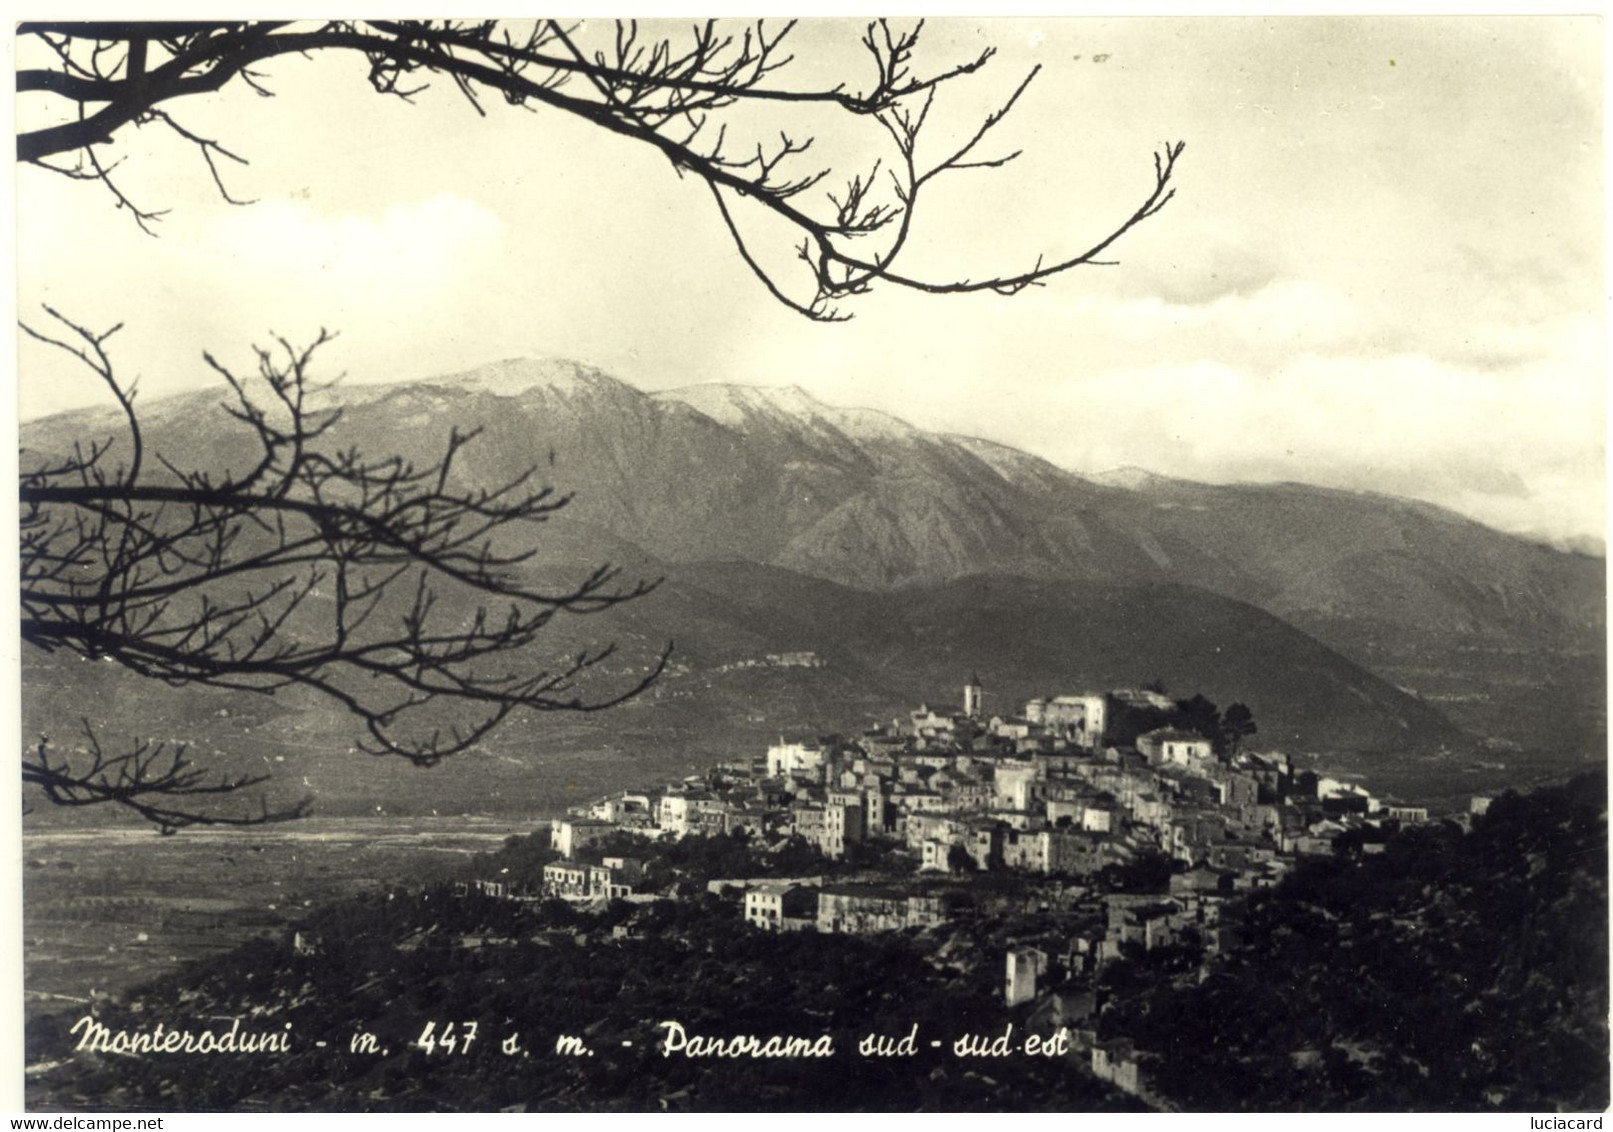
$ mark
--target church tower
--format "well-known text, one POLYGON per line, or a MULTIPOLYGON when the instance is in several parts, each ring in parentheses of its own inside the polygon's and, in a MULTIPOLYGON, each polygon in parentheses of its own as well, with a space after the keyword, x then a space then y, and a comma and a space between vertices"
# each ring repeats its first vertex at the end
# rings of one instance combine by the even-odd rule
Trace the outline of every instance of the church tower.
POLYGON ((965 715, 971 718, 977 719, 981 717, 983 710, 983 689, 977 674, 972 674, 968 683, 964 688, 963 710, 965 715))

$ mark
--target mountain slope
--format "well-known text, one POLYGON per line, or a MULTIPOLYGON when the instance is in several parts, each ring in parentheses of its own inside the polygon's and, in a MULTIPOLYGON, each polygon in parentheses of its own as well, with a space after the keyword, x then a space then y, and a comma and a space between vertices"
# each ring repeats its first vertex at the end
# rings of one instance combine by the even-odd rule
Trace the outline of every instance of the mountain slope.
MULTIPOLYGON (((677 566, 710 560, 760 562, 870 591, 889 591, 990 574, 1079 582, 1193 586, 1265 609, 1383 676, 1435 699, 1465 725, 1515 744, 1597 748, 1606 726, 1599 674, 1605 665, 1604 560, 1560 551, 1502 534, 1427 504, 1290 484, 1213 486, 1155 477, 1131 468, 1093 481, 993 441, 925 433, 881 413, 825 406, 800 390, 708 384, 650 395, 574 361, 516 359, 429 381, 344 387, 338 394, 346 412, 330 441, 423 462, 440 456, 450 425, 485 430, 459 458, 460 477, 482 485, 508 480, 533 464, 576 501, 541 534, 551 554, 570 560, 646 556, 677 566)), ((218 397, 198 394, 145 405, 148 446, 220 470, 244 459, 239 433, 208 408, 218 397)), ((22 431, 25 447, 58 453, 86 435, 117 435, 117 416, 79 413, 31 423, 22 431)))
MULTIPOLYGON (((511 360, 425 382, 345 386, 338 395, 346 410, 333 440, 423 460, 441 452, 449 425, 483 427, 481 439, 463 452, 462 476, 482 482, 508 479, 534 463, 577 499, 567 519, 598 528, 669 561, 744 557, 867 588, 886 588, 995 572, 1051 577, 1176 582, 1207 587, 1324 633, 1352 625, 1410 630, 1436 639, 1588 640, 1602 631, 1602 561, 1501 534, 1429 504, 1292 484, 1211 486, 1124 469, 1090 481, 1002 444, 927 433, 879 412, 824 406, 798 388, 705 385, 649 395, 589 367, 560 360, 511 360)), ((213 394, 194 394, 145 406, 149 447, 180 451, 218 469, 243 459, 237 431, 215 411, 213 394)), ((22 430, 25 448, 58 453, 86 435, 116 435, 116 415, 77 413, 31 423, 22 430)))
MULTIPOLYGON (((855 731, 919 704, 956 705, 963 678, 976 671, 986 685, 988 711, 1012 715, 1032 696, 1130 686, 1160 678, 1180 697, 1200 691, 1224 706, 1240 699, 1253 709, 1260 728, 1255 746, 1324 753, 1330 766, 1391 772, 1396 765, 1465 740, 1441 715, 1261 610, 1184 586, 1047 581, 985 575, 876 595, 777 568, 742 562, 672 566, 667 581, 652 596, 597 615, 557 619, 523 659, 535 668, 582 648, 614 640, 619 646, 594 693, 630 682, 669 640, 675 642, 672 668, 650 691, 627 705, 599 715, 551 713, 512 720, 474 750, 427 771, 353 752, 356 724, 334 701, 291 692, 269 697, 159 687, 105 663, 29 655, 24 670, 24 719, 29 734, 45 733, 72 746, 84 715, 111 746, 131 737, 187 742, 202 760, 235 773, 271 773, 277 798, 313 795, 318 813, 546 813, 608 790, 650 785, 730 757, 755 758, 782 731, 855 731), (768 655, 815 651, 822 667, 774 667, 768 655)), ((64 816, 48 809, 39 818, 54 824, 64 816)))

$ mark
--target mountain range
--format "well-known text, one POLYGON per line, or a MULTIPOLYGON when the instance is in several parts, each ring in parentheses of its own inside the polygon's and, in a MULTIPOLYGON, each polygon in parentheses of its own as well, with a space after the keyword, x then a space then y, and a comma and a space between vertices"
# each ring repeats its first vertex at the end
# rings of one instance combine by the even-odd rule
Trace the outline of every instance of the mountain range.
MULTIPOLYGON (((1389 756, 1487 742, 1493 749, 1600 758, 1605 732, 1605 560, 1506 535, 1424 502, 1295 484, 1213 485, 1165 478, 1134 468, 1087 478, 1000 442, 924 431, 882 412, 826 406, 798 388, 710 384, 650 394, 575 361, 517 359, 430 380, 340 387, 343 416, 329 442, 425 463, 441 456, 450 426, 483 428, 455 465, 464 483, 505 482, 532 465, 574 500, 542 533, 545 561, 557 567, 608 559, 668 582, 658 593, 578 632, 620 632, 643 644, 673 638, 689 673, 768 652, 813 648, 830 661, 813 711, 866 717, 882 696, 948 694, 972 668, 1011 706, 1019 696, 1165 678, 1172 690, 1249 701, 1269 742, 1389 756)), ((210 393, 187 394, 141 406, 148 448, 219 470, 241 460, 240 438, 210 393)), ((24 425, 24 451, 67 452, 75 440, 119 434, 115 414, 82 410, 24 425)), ((738 725, 761 713, 769 729, 785 722, 789 704, 768 691, 768 711, 747 712, 740 696, 712 716, 738 725)), ((848 726, 857 718, 804 718, 797 725, 848 726)), ((659 711, 694 710, 664 696, 659 711)))

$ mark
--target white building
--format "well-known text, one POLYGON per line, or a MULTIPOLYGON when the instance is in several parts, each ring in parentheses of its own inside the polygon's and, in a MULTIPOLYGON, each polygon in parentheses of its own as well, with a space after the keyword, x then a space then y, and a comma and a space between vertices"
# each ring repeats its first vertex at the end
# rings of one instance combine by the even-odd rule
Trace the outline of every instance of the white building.
POLYGON ((744 907, 744 918, 749 925, 767 930, 778 931, 783 927, 785 897, 797 886, 786 883, 759 883, 745 892, 744 907))
POLYGON ((1038 977, 1046 971, 1047 957, 1043 951, 1031 948, 1008 950, 1006 957, 1006 968, 1005 1005, 1011 1007, 1035 998, 1038 977))
POLYGON ((680 792, 669 792, 660 799, 657 811, 657 827, 680 837, 698 831, 702 824, 700 815, 721 812, 726 809, 726 803, 710 792, 702 789, 680 792))
POLYGON ((556 821, 551 825, 551 847, 561 853, 562 857, 569 860, 574 857, 577 851, 602 839, 617 828, 613 823, 586 819, 565 819, 556 821))
POLYGON ((766 758, 768 777, 783 777, 789 775, 813 775, 820 772, 825 760, 825 751, 814 741, 786 742, 781 738, 779 743, 769 747, 766 758))
POLYGON ((1100 694, 1061 695, 1046 699, 1036 699, 1027 702, 1024 715, 1030 722, 1039 724, 1088 748, 1095 749, 1101 744, 1107 728, 1106 698, 1100 694))
POLYGON ((1194 733, 1165 728, 1150 732, 1138 738, 1136 746, 1154 765, 1169 764, 1195 769, 1213 761, 1213 746, 1210 740, 1194 733))
POLYGON ((1033 763, 1000 763, 994 769, 995 804, 998 808, 1014 811, 1027 811, 1033 808, 1035 785, 1038 778, 1038 767, 1033 763))
POLYGON ((821 851, 828 857, 837 859, 843 857, 848 843, 864 841, 866 834, 866 814, 861 804, 849 804, 841 802, 831 802, 825 806, 823 831, 819 844, 821 851))

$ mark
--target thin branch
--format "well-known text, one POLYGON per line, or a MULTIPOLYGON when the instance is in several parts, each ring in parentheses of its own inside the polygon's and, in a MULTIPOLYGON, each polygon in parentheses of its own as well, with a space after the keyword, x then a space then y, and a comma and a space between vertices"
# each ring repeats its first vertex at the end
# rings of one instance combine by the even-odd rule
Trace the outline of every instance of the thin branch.
POLYGON ((224 185, 216 158, 246 162, 219 142, 178 126, 161 106, 175 98, 224 89, 236 79, 262 96, 261 63, 287 55, 355 52, 366 59, 373 89, 410 101, 427 88, 426 77, 446 75, 479 114, 485 115, 484 96, 493 93, 512 106, 561 112, 659 151, 679 175, 704 179, 719 202, 719 220, 742 259, 774 297, 805 317, 822 319, 835 303, 883 284, 934 294, 1013 293, 1077 267, 1113 263, 1101 255, 1136 225, 1158 213, 1173 197, 1172 177, 1183 143, 1167 143, 1155 156, 1155 188, 1128 217, 1075 256, 1038 259, 1030 269, 923 279, 896 267, 913 228, 920 189, 944 172, 1002 169, 1020 155, 975 156, 983 139, 1014 109, 1040 68, 1034 68, 944 158, 921 172, 914 165, 920 137, 941 90, 987 66, 993 50, 924 76, 915 69, 924 22, 902 29, 883 19, 866 25, 861 42, 872 71, 870 81, 800 89, 777 85, 776 75, 792 58, 782 50, 793 24, 771 31, 762 23, 725 34, 713 20, 695 26, 680 47, 670 39, 648 39, 634 21, 618 22, 603 46, 589 52, 573 28, 545 19, 523 32, 497 21, 369 21, 291 25, 279 22, 168 24, 158 33, 136 24, 32 23, 20 30, 47 45, 58 65, 24 68, 18 75, 18 93, 69 102, 78 119, 25 132, 18 139, 19 159, 72 178, 101 180, 146 232, 163 213, 136 207, 95 152, 130 123, 160 121, 201 151, 221 197, 240 204, 224 185), (723 113, 739 105, 795 104, 854 123, 871 118, 896 148, 887 183, 871 174, 837 178, 844 192, 813 193, 835 170, 788 171, 815 139, 768 129, 730 153, 735 133, 723 113), (813 298, 794 298, 742 240, 727 203, 729 195, 753 200, 793 229, 813 298), (162 43, 166 56, 153 66, 144 53, 149 42, 162 43), (587 89, 571 95, 560 89, 577 74, 587 79, 587 89), (50 156, 77 152, 81 165, 57 165, 50 156), (100 58, 119 43, 128 49, 119 63, 100 58))
POLYGON ((312 799, 307 797, 288 806, 273 809, 261 798, 257 809, 234 812, 204 812, 171 800, 234 794, 267 782, 267 776, 209 779, 188 759, 186 746, 148 741, 137 743, 121 755, 107 755, 87 718, 82 721, 89 766, 75 766, 73 759, 54 756, 48 735, 38 737, 34 758, 22 758, 22 781, 39 789, 53 804, 69 807, 112 804, 126 808, 156 826, 166 836, 191 825, 254 826, 296 820, 311 812, 312 799))
MULTIPOLYGON (((332 336, 323 332, 305 348, 278 337, 275 349, 256 348, 257 371, 249 378, 207 354, 206 361, 234 395, 223 408, 256 442, 257 454, 239 474, 187 470, 158 452, 154 477, 138 459, 146 444, 135 409, 103 345, 114 331, 95 333, 46 307, 75 337, 56 338, 29 328, 32 337, 70 353, 107 383, 127 416, 136 459, 112 475, 100 468, 106 444, 36 462, 21 475, 22 638, 33 647, 116 662, 133 673, 179 687, 202 686, 270 694, 288 687, 307 688, 346 707, 362 731, 359 749, 428 766, 471 748, 518 711, 599 711, 642 692, 665 668, 667 653, 646 674, 608 675, 614 645, 583 652, 550 667, 532 662, 556 617, 600 613, 649 594, 658 582, 624 584, 608 562, 567 586, 543 587, 522 576, 542 548, 520 528, 543 523, 564 508, 570 498, 530 484, 532 468, 490 488, 461 487, 455 459, 477 434, 451 429, 442 457, 421 466, 332 447, 330 431, 340 415, 308 409, 313 356, 332 336)), ((24 777, 61 805, 116 803, 166 827, 245 820, 181 803, 186 798, 227 794, 253 783, 205 780, 181 749, 163 754, 141 745, 114 759, 91 740, 89 769, 54 760, 43 746, 24 777)))

